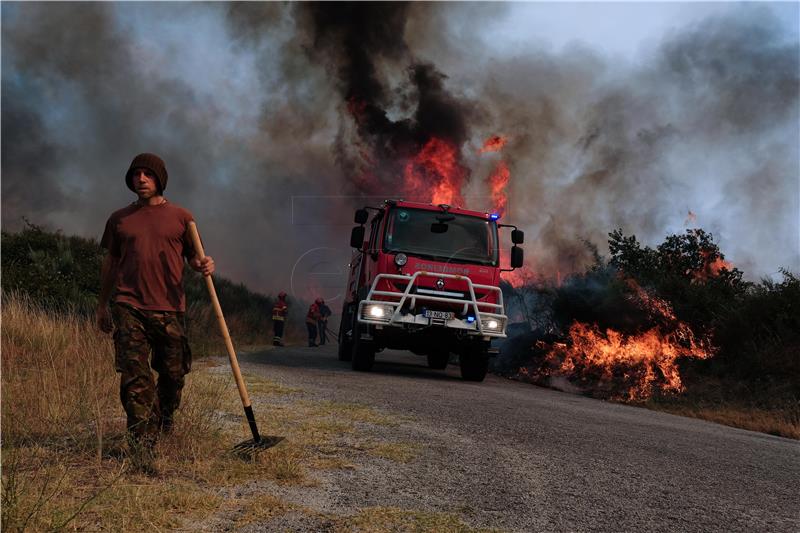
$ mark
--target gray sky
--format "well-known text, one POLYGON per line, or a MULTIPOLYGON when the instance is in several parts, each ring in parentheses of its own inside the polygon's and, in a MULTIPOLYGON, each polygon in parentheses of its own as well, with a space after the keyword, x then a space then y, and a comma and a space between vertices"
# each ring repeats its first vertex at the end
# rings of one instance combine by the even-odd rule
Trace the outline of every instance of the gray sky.
MULTIPOLYGON (((500 55, 507 55, 524 48, 531 43, 540 43, 557 51, 569 46, 583 45, 608 55, 635 62, 642 52, 651 52, 669 33, 678 32, 709 17, 734 13, 741 8, 742 3, 728 2, 514 2, 506 16, 494 22, 487 31, 496 35, 498 39, 491 39, 500 55)), ((782 23, 787 37, 797 39, 800 24, 798 2, 761 2, 761 6, 773 13, 782 23)))

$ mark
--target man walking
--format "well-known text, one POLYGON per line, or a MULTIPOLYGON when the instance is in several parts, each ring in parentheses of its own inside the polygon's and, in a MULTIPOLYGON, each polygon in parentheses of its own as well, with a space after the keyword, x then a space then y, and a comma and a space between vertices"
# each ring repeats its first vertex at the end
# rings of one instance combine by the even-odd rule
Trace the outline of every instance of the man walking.
POLYGON ((163 160, 154 154, 142 153, 134 158, 125 176, 126 185, 139 197, 135 202, 113 213, 107 221, 101 244, 108 251, 101 270, 101 288, 96 315, 98 327, 107 334, 114 330, 115 368, 120 375, 120 398, 127 417, 128 436, 135 459, 141 459, 139 466, 146 471, 152 471, 152 449, 160 432, 168 432, 172 429, 174 413, 179 406, 185 375, 191 369, 191 356, 185 331, 185 298, 182 281, 185 257, 192 269, 210 276, 215 270, 213 259, 207 255, 203 260, 197 257, 188 232, 188 223, 194 219, 190 212, 168 201, 163 195, 169 177, 163 160), (154 382, 151 367, 158 373, 158 382, 154 382), (113 295, 113 301, 110 312, 107 304, 113 295))
POLYGON ((282 339, 286 317, 288 312, 288 305, 286 301, 287 295, 285 292, 281 291, 278 295, 278 299, 272 310, 272 317, 274 333, 273 344, 275 346, 284 346, 282 339))

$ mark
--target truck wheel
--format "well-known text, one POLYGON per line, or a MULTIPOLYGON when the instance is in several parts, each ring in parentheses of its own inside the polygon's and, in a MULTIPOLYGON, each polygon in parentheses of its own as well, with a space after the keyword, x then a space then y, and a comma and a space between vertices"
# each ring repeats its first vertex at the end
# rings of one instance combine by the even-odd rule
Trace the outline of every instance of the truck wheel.
POLYGON ((469 381, 482 382, 487 374, 489 359, 488 354, 485 350, 475 351, 470 350, 460 353, 460 366, 462 379, 469 381))
POLYGON ((449 359, 450 354, 448 350, 444 350, 427 354, 427 360, 429 368, 439 370, 445 369, 448 365, 449 359))
POLYGON ((375 349, 373 344, 361 340, 359 328, 357 326, 353 328, 352 350, 351 352, 352 356, 351 365, 353 370, 360 371, 369 371, 373 367, 375 356, 375 349))
POLYGON ((352 357, 352 337, 348 337, 346 332, 351 330, 354 319, 354 311, 355 307, 351 304, 343 307, 339 331, 338 360, 341 361, 351 361, 352 357))

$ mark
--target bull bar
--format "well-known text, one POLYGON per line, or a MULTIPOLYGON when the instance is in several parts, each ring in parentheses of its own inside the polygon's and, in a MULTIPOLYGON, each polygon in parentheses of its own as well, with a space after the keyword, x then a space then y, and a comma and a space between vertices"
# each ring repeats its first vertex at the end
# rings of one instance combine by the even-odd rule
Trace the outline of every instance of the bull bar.
POLYGON ((479 335, 487 338, 492 337, 504 338, 508 316, 504 315, 503 296, 500 288, 488 285, 474 284, 468 276, 417 271, 413 275, 391 274, 378 274, 372 284, 366 298, 359 303, 357 318, 359 323, 396 327, 436 325, 465 331, 468 335, 479 335), (418 279, 424 277, 459 280, 467 283, 469 299, 434 295, 430 294, 411 293, 418 279), (463 305, 461 315, 467 315, 469 308, 474 312, 474 322, 455 317, 451 319, 426 317, 422 314, 415 314, 417 300, 463 305), (386 280, 399 280, 407 283, 404 291, 389 291, 376 289, 380 282, 386 280), (497 303, 478 301, 475 295, 475 288, 491 292, 496 292, 498 296, 497 303), (391 308, 388 312, 379 317, 373 316, 366 311, 371 306, 379 306, 384 310, 391 308), (397 301, 373 299, 377 296, 387 298, 397 299, 397 301), (497 328, 488 328, 491 321, 496 322, 497 328), (409 312, 402 312, 407 301, 409 312), (488 309, 481 312, 481 308, 488 309))

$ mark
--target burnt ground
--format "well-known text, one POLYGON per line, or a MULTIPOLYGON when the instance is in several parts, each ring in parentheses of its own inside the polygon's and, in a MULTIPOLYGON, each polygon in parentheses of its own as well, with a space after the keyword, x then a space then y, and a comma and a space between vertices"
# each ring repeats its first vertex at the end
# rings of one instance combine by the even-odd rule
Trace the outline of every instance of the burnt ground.
MULTIPOLYGON (((335 345, 322 348, 288 347, 242 356, 243 370, 300 390, 307 399, 364 404, 394 420, 398 424, 365 426, 358 435, 342 435, 336 451, 350 465, 346 468, 314 471, 315 486, 294 487, 265 481, 252 484, 245 490, 266 491, 311 511, 303 513, 288 513, 244 528, 249 531, 321 531, 337 528, 335 516, 352 516, 367 508, 386 507, 429 513, 453 513, 469 527, 516 531, 800 531, 800 442, 551 390, 490 376, 481 384, 462 382, 456 365, 444 371, 428 370, 422 358, 396 351, 379 354, 372 373, 355 373, 335 356, 335 345), (404 462, 362 453, 362 440, 401 443, 413 452, 404 462)), ((257 406, 261 417, 269 417, 269 403, 257 406)))

